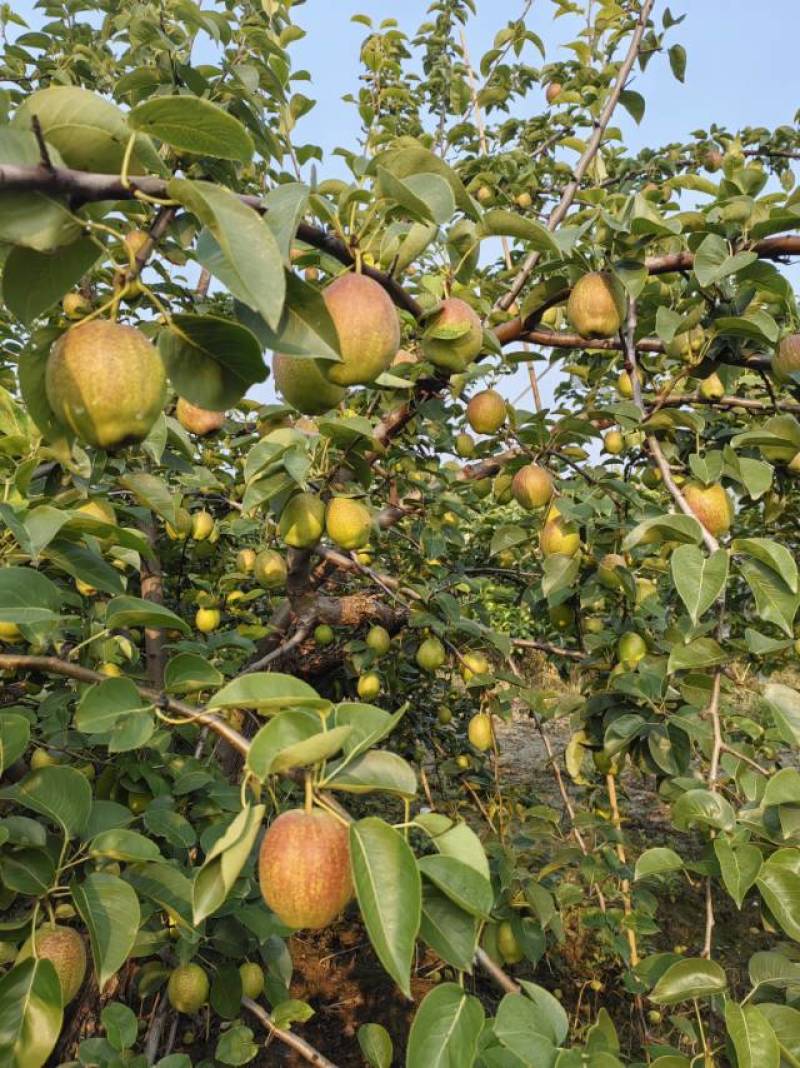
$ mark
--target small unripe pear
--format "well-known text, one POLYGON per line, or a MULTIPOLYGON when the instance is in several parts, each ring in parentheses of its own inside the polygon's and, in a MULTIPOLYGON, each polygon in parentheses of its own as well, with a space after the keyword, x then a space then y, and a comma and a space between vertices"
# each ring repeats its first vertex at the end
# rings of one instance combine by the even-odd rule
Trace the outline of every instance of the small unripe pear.
POLYGON ((79 292, 70 292, 63 297, 62 306, 66 318, 73 320, 79 320, 85 317, 91 310, 91 302, 79 292))
POLYGON ((491 671, 491 665, 485 655, 478 651, 470 651, 463 655, 460 669, 462 677, 465 682, 469 682, 475 675, 488 675, 491 671))
POLYGON ((302 492, 291 497, 284 507, 279 520, 279 533, 284 543, 294 548, 310 548, 318 542, 323 533, 325 517, 325 506, 321 499, 310 493, 302 492))
POLYGON ((202 633, 211 633, 219 626, 221 618, 221 614, 218 609, 208 608, 199 608, 196 613, 195 618, 195 624, 198 630, 202 633))
POLYGON ((369 672, 359 676, 357 684, 357 694, 362 700, 369 701, 377 697, 381 691, 381 681, 379 676, 374 672, 369 672))
POLYGON ((325 513, 326 534, 340 547, 350 551, 362 548, 368 544, 372 530, 372 518, 369 509, 359 501, 344 497, 338 497, 329 501, 325 513))
POLYGON ((431 637, 424 640, 417 649, 416 656, 416 664, 423 670, 431 673, 435 671, 444 664, 446 657, 445 649, 439 638, 431 637))
POLYGON ((483 331, 481 321, 475 311, 464 301, 458 298, 448 298, 441 303, 435 313, 426 320, 426 325, 421 344, 424 355, 435 366, 451 372, 462 372, 480 353, 483 340, 483 331))
POLYGON ((209 981, 206 973, 202 967, 196 963, 192 962, 178 967, 171 973, 167 987, 167 995, 171 1006, 178 1012, 193 1015, 199 1011, 208 999, 210 988, 209 981))
POLYGON ((522 192, 515 197, 515 202, 519 208, 526 209, 532 205, 532 198, 529 192, 522 192))
POLYGON ((617 391, 620 396, 625 399, 632 399, 634 394, 633 389, 633 384, 630 376, 627 371, 622 371, 619 375, 617 381, 617 391))
POLYGON ((315 629, 313 633, 313 637, 316 644, 321 647, 329 645, 334 641, 335 637, 332 627, 326 624, 320 624, 315 629))
POLYGON ((548 612, 551 624, 559 631, 566 631, 573 625, 575 617, 573 610, 566 604, 551 606, 548 612))
POLYGON ((454 442, 456 454, 463 458, 468 458, 474 455, 475 451, 475 441, 469 434, 462 432, 457 435, 454 442))
POLYGON ((619 589, 622 585, 622 579, 617 571, 617 567, 625 567, 626 563, 625 558, 619 554, 610 553, 605 555, 601 560, 598 566, 597 573, 598 580, 602 585, 608 589, 619 589))
POLYGON ((259 584, 266 589, 281 589, 285 586, 287 578, 287 565, 282 555, 275 550, 267 549, 258 553, 255 557, 253 568, 253 576, 259 584))
POLYGON ((623 634, 618 641, 617 652, 620 663, 625 669, 632 670, 636 665, 647 654, 647 646, 643 638, 637 633, 632 630, 623 634))
POLYGON ((366 645, 375 653, 376 657, 384 656, 388 651, 391 645, 391 638, 388 631, 383 627, 379 625, 372 626, 366 636, 366 645))
POLYGON ((192 518, 192 536, 194 540, 201 541, 207 539, 211 534, 214 529, 215 524, 214 517, 206 511, 201 511, 194 514, 192 518))

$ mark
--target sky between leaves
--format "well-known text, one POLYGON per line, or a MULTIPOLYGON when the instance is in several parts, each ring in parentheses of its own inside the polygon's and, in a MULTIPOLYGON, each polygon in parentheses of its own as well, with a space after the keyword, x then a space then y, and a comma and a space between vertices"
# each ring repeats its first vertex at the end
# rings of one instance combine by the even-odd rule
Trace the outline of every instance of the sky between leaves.
MULTIPOLYGON (((747 126, 790 124, 800 104, 800 69, 796 57, 797 0, 718 0, 658 0, 654 11, 659 22, 667 5, 675 16, 686 14, 685 22, 671 31, 670 42, 679 41, 689 53, 685 83, 674 80, 665 55, 654 57, 644 74, 637 72, 633 86, 646 97, 647 109, 639 127, 621 107, 613 120, 620 127, 630 150, 688 140, 691 131, 717 123, 732 130, 747 126)), ((346 176, 342 159, 330 155, 338 145, 355 147, 360 129, 356 107, 342 102, 343 95, 357 91, 359 46, 367 31, 363 25, 351 22, 352 14, 367 14, 377 26, 383 18, 397 18, 400 28, 411 37, 425 17, 430 0, 308 0, 294 9, 294 19, 306 32, 306 37, 292 46, 293 68, 309 70, 313 80, 297 88, 318 103, 298 128, 298 140, 322 145, 326 160, 319 168, 320 176, 346 176)), ((523 10, 523 0, 477 0, 478 13, 465 30, 473 64, 477 66, 497 30, 523 10)), ((580 24, 575 17, 552 18, 554 9, 549 0, 534 0, 527 23, 544 41, 548 62, 555 61, 560 45, 572 39, 580 24)), ((515 400, 529 383, 525 366, 502 379, 502 393, 515 400)), ((13 8, 35 29, 45 21, 32 0, 18 0, 13 8)), ((550 403, 558 372, 554 370, 542 383, 542 401, 550 403)), ((271 381, 255 387, 250 395, 269 401, 275 399, 271 381)), ((195 61, 207 61, 208 43, 200 39, 195 61)), ((534 92, 527 105, 533 113, 542 107, 541 95, 534 92)), ((527 60, 533 67, 541 64, 540 54, 530 45, 527 60)), ((519 405, 530 405, 529 394, 519 405)))

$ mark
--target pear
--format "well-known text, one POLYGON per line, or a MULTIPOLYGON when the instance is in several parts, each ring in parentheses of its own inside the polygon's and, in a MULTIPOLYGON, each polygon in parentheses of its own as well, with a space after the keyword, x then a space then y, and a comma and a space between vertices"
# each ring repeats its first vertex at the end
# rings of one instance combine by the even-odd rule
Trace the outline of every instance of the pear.
POLYGON ((514 476, 511 487, 512 494, 519 505, 523 508, 529 510, 541 507, 550 502, 554 492, 554 486, 552 477, 546 469, 536 464, 530 463, 519 469, 514 476))
POLYGON ((733 506, 728 493, 719 482, 706 486, 698 482, 690 482, 682 490, 687 503, 699 522, 716 538, 728 533, 732 524, 733 516, 733 506))
POLYGON ((605 272, 592 272, 581 277, 573 286, 567 305, 567 315, 575 330, 580 334, 587 337, 610 337, 619 332, 624 316, 624 302, 620 288, 611 275, 605 272))
POLYGON ((775 379, 780 382, 789 381, 791 375, 800 372, 800 333, 786 335, 780 342, 775 353, 772 358, 771 367, 775 379))
POLYGON ((502 427, 506 420, 507 412, 505 400, 497 391, 490 389, 481 392, 472 397, 467 406, 466 418, 472 429, 477 433, 485 435, 493 434, 502 427))
POLYGON ((425 356, 434 366, 450 372, 462 372, 480 353, 483 340, 483 332, 481 322, 475 311, 463 300, 451 297, 443 301, 436 312, 428 319, 422 342, 422 349, 425 356))
POLYGON ((371 383, 389 367, 399 348, 401 337, 397 312, 388 294, 376 281, 364 275, 348 273, 340 276, 323 291, 323 298, 337 331, 341 362, 319 359, 316 364, 326 380, 340 387, 371 383))

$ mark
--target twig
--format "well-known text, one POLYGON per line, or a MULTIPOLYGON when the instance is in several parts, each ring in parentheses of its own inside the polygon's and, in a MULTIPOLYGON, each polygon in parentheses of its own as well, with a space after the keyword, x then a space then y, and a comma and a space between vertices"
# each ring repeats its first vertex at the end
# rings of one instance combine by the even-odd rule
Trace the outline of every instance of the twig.
MULTIPOLYGON (((613 87, 596 123, 586 148, 576 166, 572 180, 565 187, 559 201, 551 213, 546 227, 551 233, 557 228, 566 216, 580 187, 581 181, 598 151, 604 134, 636 59, 654 2, 654 0, 644 0, 636 26, 632 35, 627 54, 619 70, 613 87)), ((527 256, 520 270, 505 295, 497 301, 495 306, 507 310, 519 295, 530 275, 539 261, 541 254, 538 249, 527 256)))
POLYGON ((41 161, 41 165, 49 171, 53 171, 54 169, 47 144, 43 133, 38 115, 33 115, 31 122, 33 132, 39 149, 41 161))
MULTIPOLYGON (((622 840, 622 825, 616 787, 616 775, 610 771, 606 776, 606 784, 611 814, 611 822, 618 836, 615 849, 619 862, 623 865, 627 865, 627 860, 624 844, 622 840)), ((627 918, 631 918, 632 912, 630 889, 630 881, 624 877, 620 882, 624 913, 627 918)), ((638 949, 635 930, 628 925, 626 932, 630 950, 631 966, 635 967, 639 961, 638 949)))
POLYGON ((154 1064, 157 1059, 161 1038, 170 1007, 167 997, 163 994, 148 1027, 145 1042, 144 1054, 148 1065, 154 1064))
POLYGON ((253 1014, 270 1034, 293 1050, 308 1063, 318 1068, 338 1068, 335 1064, 303 1039, 289 1030, 277 1027, 271 1020, 268 1011, 249 997, 242 997, 242 1005, 253 1014))
POLYGON ((276 648, 258 660, 250 664, 239 673, 243 675, 261 670, 272 662, 282 657, 303 642, 311 631, 311 621, 299 626, 293 635, 276 648))
POLYGON ((500 968, 483 949, 479 947, 476 951, 475 960, 486 973, 494 980, 497 985, 507 993, 518 994, 522 992, 521 987, 500 968))

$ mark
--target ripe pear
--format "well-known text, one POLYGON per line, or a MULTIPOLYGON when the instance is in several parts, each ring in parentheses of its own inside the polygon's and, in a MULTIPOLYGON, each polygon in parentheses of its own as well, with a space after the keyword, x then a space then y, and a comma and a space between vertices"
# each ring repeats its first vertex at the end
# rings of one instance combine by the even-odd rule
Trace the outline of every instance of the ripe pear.
POLYGON ((196 513, 192 517, 192 538, 197 541, 202 541, 210 537, 215 527, 214 517, 208 511, 201 511, 196 513))
POLYGON ((377 658, 384 655, 389 651, 391 644, 391 638, 388 631, 383 627, 379 625, 375 625, 370 628, 365 640, 366 644, 375 654, 377 658))
POLYGON ((463 432, 456 435, 454 443, 456 454, 463 458, 468 458, 474 455, 476 447, 474 439, 468 434, 463 432))
POLYGON ((419 668, 429 673, 433 673, 444 664, 446 657, 445 648, 439 639, 435 637, 429 637, 420 644, 416 652, 416 662, 419 668))
POLYGON ((526 192, 522 192, 515 197, 515 204, 522 209, 526 209, 532 206, 532 198, 530 193, 526 192))
POLYGON ((204 436, 217 431, 224 425, 226 416, 225 412, 209 410, 193 404, 179 396, 176 406, 176 417, 181 426, 189 432, 197 436, 204 436))
POLYGON ((286 403, 305 415, 320 415, 339 405, 346 395, 346 389, 330 381, 320 369, 320 361, 274 353, 272 363, 273 378, 276 390, 286 403))
POLYGON ((622 433, 618 430, 610 430, 604 436, 603 441, 605 451, 611 455, 620 455, 625 450, 625 443, 622 433))
POLYGON ((486 751, 492 747, 493 732, 491 716, 487 713, 478 713, 472 716, 468 724, 468 739, 473 746, 480 751, 486 751))
POLYGON ((199 964, 192 962, 178 967, 171 973, 167 986, 167 996, 170 1004, 175 1011, 189 1015, 195 1015, 207 1001, 210 990, 210 985, 206 972, 199 964))
POLYGON ((91 320, 72 327, 55 342, 48 358, 45 371, 45 391, 48 402, 57 420, 89 445, 109 450, 144 440, 164 405, 166 381, 164 366, 158 351, 138 329, 104 320, 91 320))
POLYGON ((294 928, 320 929, 326 927, 340 914, 352 897, 348 828, 327 812, 296 809, 282 813, 271 825, 264 836, 259 854, 259 883, 265 902, 285 925, 294 928))
POLYGON ((374 700, 381 693, 381 681, 379 675, 374 672, 368 672, 359 676, 357 683, 357 693, 360 699, 366 701, 374 700))
POLYGON ((625 313, 624 302, 620 288, 610 274, 603 272, 592 272, 581 277, 572 288, 567 305, 567 315, 574 329, 580 334, 587 337, 611 337, 619 331, 625 313))
POLYGON ((597 568, 597 577, 599 582, 607 589, 618 589, 622 587, 622 581, 621 577, 616 570, 617 567, 626 567, 626 561, 624 557, 619 554, 611 553, 603 556, 597 568))
POLYGON ((328 537, 342 548, 350 551, 362 548, 368 544, 372 530, 372 517, 368 508, 360 501, 343 497, 337 497, 329 501, 325 513, 325 526, 328 537))
POLYGON ((690 482, 683 489, 685 500, 700 523, 716 538, 728 534, 733 520, 733 505, 728 493, 719 482, 706 486, 698 482, 690 482))
POLYGON ((562 92, 562 85, 558 82, 549 82, 546 88, 545 93, 547 104, 552 105, 562 92))
POLYGON ((281 589, 285 587, 287 578, 287 567, 284 557, 276 551, 271 549, 266 549, 259 552, 255 557, 253 568, 253 575, 257 582, 264 588, 270 590, 281 589))
POLYGON ((625 399, 633 399, 634 393, 632 379, 627 371, 622 371, 619 375, 617 381, 617 391, 620 396, 625 399))
POLYGON ((250 998, 254 1000, 259 998, 264 990, 265 980, 264 972, 260 965, 254 962, 243 962, 239 967, 239 972, 243 996, 250 998))
POLYGON ((519 469, 514 476, 511 487, 511 491, 514 498, 521 507, 527 510, 535 509, 543 506, 551 501, 554 491, 554 486, 552 477, 546 469, 532 462, 519 469))
POLYGON ((469 651, 462 656, 460 670, 464 682, 469 682, 475 675, 486 675, 491 673, 491 665, 485 655, 479 651, 469 651))
POLYGON ((513 476, 501 471, 494 479, 492 485, 492 492, 498 504, 507 504, 512 498, 512 490, 513 476))
POLYGON ((254 571, 257 555, 254 549, 250 548, 243 548, 236 554, 236 566, 238 571, 248 574, 254 571))
POLYGON ((388 369, 400 345, 401 335, 397 312, 388 294, 376 281, 362 274, 347 273, 339 276, 323 292, 323 298, 336 328, 342 362, 319 359, 316 364, 324 377, 338 387, 371 383, 388 369))
POLYGON ((91 310, 91 302, 79 292, 70 292, 65 295, 62 300, 62 307, 65 317, 71 320, 82 320, 91 310))
POLYGON ((714 372, 700 382, 699 389, 700 396, 707 399, 718 399, 724 396, 725 392, 724 384, 718 374, 714 372))
POLYGON ((476 312, 465 302, 458 298, 448 298, 442 302, 438 309, 427 321, 421 344, 424 355, 434 366, 450 372, 462 372, 480 353, 483 341, 482 323, 476 312))
POLYGON ((12 622, 0 621, 0 641, 13 642, 20 640, 22 638, 22 634, 17 624, 12 622))
POLYGON ((504 425, 507 415, 506 403, 503 397, 496 390, 490 389, 481 392, 472 397, 467 406, 466 417, 472 429, 477 433, 486 435, 494 433, 504 425))
POLYGON ((773 375, 777 381, 782 382, 789 381, 791 375, 800 372, 800 333, 786 335, 780 342, 775 353, 772 358, 771 367, 773 375))
POLYGON ((647 654, 647 645, 643 638, 637 633, 632 630, 623 634, 620 638, 617 645, 617 652, 620 664, 626 669, 632 670, 636 665, 647 654))
POLYGON ((46 924, 36 929, 35 936, 31 935, 22 946, 17 957, 17 963, 33 956, 34 936, 36 957, 50 960, 54 967, 61 987, 63 1004, 67 1005, 75 998, 85 978, 87 962, 84 940, 74 928, 53 924, 46 924))
POLYGON ((221 615, 219 609, 201 607, 197 611, 195 617, 195 625, 200 632, 205 634, 213 632, 220 625, 221 615))
POLYGON ((549 556, 557 554, 573 557, 580 547, 580 534, 576 526, 557 515, 554 519, 549 517, 540 530, 539 543, 541 551, 544 556, 549 556))
POLYGON ((313 633, 314 641, 318 646, 323 647, 330 645, 335 639, 333 628, 326 624, 320 624, 315 629, 313 633))
POLYGON ((325 520, 325 506, 320 498, 311 493, 301 492, 291 497, 284 507, 279 520, 279 533, 284 543, 292 547, 301 549, 310 548, 318 542, 323 533, 325 520))

